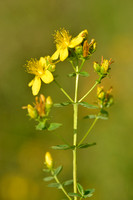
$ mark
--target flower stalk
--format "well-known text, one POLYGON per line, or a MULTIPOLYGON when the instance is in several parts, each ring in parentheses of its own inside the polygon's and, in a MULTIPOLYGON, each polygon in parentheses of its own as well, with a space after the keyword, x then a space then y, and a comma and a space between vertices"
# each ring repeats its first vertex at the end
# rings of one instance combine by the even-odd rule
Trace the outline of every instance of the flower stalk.
MULTIPOLYGON (((78 87, 79 77, 78 70, 78 66, 76 66, 76 71, 75 86, 75 95, 73 108, 74 110, 74 120, 73 127, 74 133, 73 140, 73 144, 75 147, 73 151, 73 185, 74 193, 77 193, 77 147, 76 149, 77 143, 77 128, 78 112, 78 105, 77 101, 78 93, 78 87)), ((77 200, 77 198, 75 195, 74 200, 77 200)))
POLYGON ((54 187, 61 190, 69 200, 79 200, 91 197, 93 195, 94 189, 84 189, 82 185, 77 180, 77 150, 83 148, 87 148, 96 144, 97 143, 83 143, 90 133, 98 120, 99 119, 108 119, 108 112, 105 110, 113 104, 112 88, 111 86, 109 90, 105 91, 103 86, 97 86, 97 98, 96 105, 93 105, 87 102, 82 102, 92 91, 99 83, 100 85, 102 79, 108 76, 111 68, 112 60, 102 59, 100 64, 97 62, 93 62, 93 67, 95 71, 99 77, 94 84, 82 98, 78 99, 79 76, 88 77, 88 72, 82 70, 84 64, 92 55, 96 49, 96 43, 95 39, 91 39, 88 43, 88 32, 86 29, 80 32, 76 37, 72 37, 67 30, 63 28, 55 32, 54 37, 56 45, 56 50, 50 58, 50 56, 40 57, 40 60, 34 59, 30 59, 25 66, 28 73, 34 75, 34 77, 28 85, 32 89, 32 93, 35 97, 35 102, 31 105, 23 106, 22 108, 27 110, 29 117, 34 120, 37 124, 35 129, 42 131, 54 131, 62 125, 61 123, 51 122, 50 112, 53 107, 62 107, 70 105, 74 106, 73 107, 73 139, 70 145, 62 135, 55 133, 65 144, 59 144, 51 147, 55 150, 71 150, 73 155, 73 159, 72 163, 73 167, 72 173, 73 177, 72 179, 61 182, 58 178, 59 173, 61 172, 63 167, 61 166, 54 168, 54 164, 53 159, 50 153, 48 151, 45 155, 45 162, 44 162, 46 169, 43 171, 50 173, 50 176, 44 178, 44 181, 55 181, 47 186, 54 187), (67 60, 71 63, 73 71, 68 77, 75 77, 75 83, 74 98, 71 97, 55 79, 54 72, 56 68, 56 64, 63 61, 67 60), (85 116, 84 119, 94 119, 88 130, 84 135, 78 143, 78 135, 80 134, 78 131, 78 107, 80 106, 86 107, 88 109, 99 109, 98 114, 85 116), (41 93, 39 98, 39 96, 37 96, 41 88, 41 84, 45 82, 45 86, 50 83, 54 82, 69 101, 54 104, 50 95, 46 97, 41 93), (67 192, 65 187, 71 184, 73 185, 73 192, 67 192))

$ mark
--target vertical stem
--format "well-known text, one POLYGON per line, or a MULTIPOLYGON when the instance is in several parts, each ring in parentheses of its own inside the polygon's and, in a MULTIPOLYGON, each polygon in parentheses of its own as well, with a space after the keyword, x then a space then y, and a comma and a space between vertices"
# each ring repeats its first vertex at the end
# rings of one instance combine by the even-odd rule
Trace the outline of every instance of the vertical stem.
MULTIPOLYGON (((78 111, 77 97, 78 95, 78 86, 79 74, 77 73, 78 71, 78 66, 76 66, 76 72, 75 87, 75 91, 74 106, 73 104, 74 110, 74 122, 73 126, 74 132, 73 141, 73 145, 76 146, 77 144, 77 127, 78 111)), ((77 149, 75 146, 75 149, 73 151, 73 185, 74 193, 77 193, 77 149)), ((77 200, 77 198, 75 195, 74 200, 77 200)))

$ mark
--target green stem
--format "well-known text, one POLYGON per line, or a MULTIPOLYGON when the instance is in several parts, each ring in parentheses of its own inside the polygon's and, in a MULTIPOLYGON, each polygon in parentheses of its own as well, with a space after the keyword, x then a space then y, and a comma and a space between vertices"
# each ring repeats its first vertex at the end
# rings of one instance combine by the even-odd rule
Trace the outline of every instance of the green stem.
POLYGON ((98 83, 99 85, 99 82, 97 80, 96 82, 88 92, 77 102, 81 102, 84 98, 88 96, 91 91, 95 88, 98 83))
POLYGON ((72 103, 73 101, 73 100, 68 94, 61 86, 55 79, 54 81, 56 84, 64 94, 72 103))
POLYGON ((87 132, 81 140, 78 145, 78 147, 81 143, 82 145, 82 143, 86 138, 96 123, 98 119, 98 115, 93 122, 91 126, 87 132))
POLYGON ((79 73, 80 72, 85 62, 85 59, 83 59, 79 69, 79 73))
POLYGON ((60 182, 58 178, 56 177, 58 176, 54 176, 55 181, 61 185, 61 188, 60 189, 62 190, 69 200, 73 200, 71 198, 66 191, 63 186, 60 182))
MULTIPOLYGON (((73 185, 74 193, 77 193, 77 150, 76 145, 77 147, 77 127, 78 111, 77 97, 78 95, 78 85, 79 77, 78 70, 78 66, 76 66, 76 72, 75 87, 75 95, 73 107, 74 109, 74 122, 73 126, 74 132, 73 140, 73 144, 75 147, 75 149, 73 151, 73 185)), ((77 200, 77 198, 75 195, 74 200, 77 200)))

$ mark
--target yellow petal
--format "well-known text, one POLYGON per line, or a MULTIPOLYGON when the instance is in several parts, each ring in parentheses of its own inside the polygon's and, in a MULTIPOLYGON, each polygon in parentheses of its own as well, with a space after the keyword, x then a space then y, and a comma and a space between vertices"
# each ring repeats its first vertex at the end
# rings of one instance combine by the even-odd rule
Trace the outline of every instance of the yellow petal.
POLYGON ((73 39, 71 41, 69 45, 70 48, 73 48, 82 43, 83 39, 83 37, 80 37, 78 36, 73 39))
POLYGON ((37 76, 35 76, 34 81, 32 87, 32 91, 33 95, 37 95, 40 89, 41 85, 41 81, 39 77, 37 76))
POLYGON ((46 72, 41 76, 42 81, 47 84, 53 81, 54 79, 52 73, 48 70, 44 71, 46 72))
POLYGON ((51 57, 52 60, 57 60, 59 57, 59 52, 60 52, 58 48, 53 55, 51 57))
POLYGON ((83 39, 87 37, 88 33, 88 32, 89 31, 85 30, 81 32, 80 32, 77 37, 73 38, 70 43, 69 46, 71 48, 73 48, 82 43, 83 39))
POLYGON ((60 52, 60 60, 63 61, 68 57, 68 48, 64 48, 66 49, 61 49, 60 52))
POLYGON ((34 79, 33 80, 29 82, 28 86, 31 87, 33 85, 34 79))
POLYGON ((44 57, 40 57, 39 64, 42 66, 46 65, 46 59, 44 57))

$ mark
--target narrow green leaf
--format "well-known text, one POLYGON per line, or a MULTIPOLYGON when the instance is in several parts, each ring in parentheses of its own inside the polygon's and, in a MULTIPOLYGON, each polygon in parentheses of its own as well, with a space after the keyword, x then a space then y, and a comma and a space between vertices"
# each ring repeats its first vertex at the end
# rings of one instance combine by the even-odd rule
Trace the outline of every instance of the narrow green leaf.
POLYGON ((93 194, 87 194, 89 195, 84 195, 84 198, 87 198, 93 196, 93 194))
POLYGON ((81 195, 82 197, 84 194, 84 190, 82 186, 78 183, 77 182, 77 187, 78 191, 81 195))
POLYGON ((98 119, 107 120, 109 119, 107 118, 109 117, 100 115, 99 114, 98 119))
POLYGON ((61 172, 63 167, 61 166, 57 167, 59 168, 54 169, 54 175, 56 176, 61 172))
POLYGON ((90 104, 89 104, 86 102, 79 102, 78 104, 84 107, 91 109, 97 109, 98 107, 98 106, 90 104))
POLYGON ((89 76, 88 72, 83 71, 78 73, 80 74, 79 75, 83 76, 84 77, 88 77, 89 76))
POLYGON ((63 125, 60 123, 51 123, 48 128, 49 131, 52 131, 60 127, 61 126, 63 125))
POLYGON ((54 179, 54 177, 52 176, 48 176, 50 177, 46 177, 42 180, 46 181, 50 181, 54 179))
POLYGON ((62 144, 64 145, 60 145, 52 146, 52 149, 61 150, 75 149, 74 148, 74 146, 70 146, 66 144, 62 144))
POLYGON ((50 173, 50 169, 43 169, 43 171, 48 173, 49 171, 50 173))
POLYGON ((73 73, 68 74, 68 77, 72 77, 76 76, 76 73, 75 72, 73 73))
POLYGON ((72 178, 71 180, 68 180, 62 183, 64 184, 62 185, 66 186, 71 185, 73 182, 72 178))
POLYGON ((68 193, 69 197, 70 196, 82 197, 80 194, 76 193, 68 193))
POLYGON ((97 115, 88 115, 83 118, 85 119, 93 119, 97 117, 97 115))
POLYGON ((54 104, 54 107, 63 107, 71 104, 71 102, 61 102, 63 103, 58 103, 54 104))
POLYGON ((60 187, 62 187, 60 183, 51 183, 47 186, 50 187, 54 187, 60 189, 62 188, 60 187))
POLYGON ((78 146, 76 147, 80 149, 81 148, 86 148, 96 145, 96 143, 90 143, 92 144, 86 143, 85 144, 81 144, 78 146))

